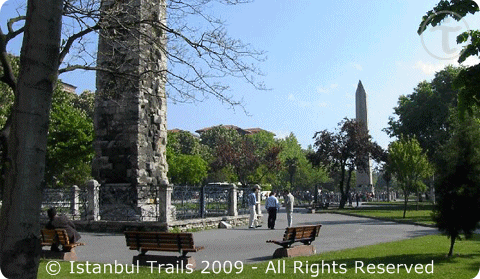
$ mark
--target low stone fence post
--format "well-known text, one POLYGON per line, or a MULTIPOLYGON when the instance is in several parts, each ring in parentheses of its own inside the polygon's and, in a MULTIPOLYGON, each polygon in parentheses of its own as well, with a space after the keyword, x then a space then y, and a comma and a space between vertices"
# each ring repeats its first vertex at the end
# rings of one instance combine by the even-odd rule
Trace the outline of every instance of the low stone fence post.
POLYGON ((238 190, 237 191, 237 186, 234 184, 232 184, 229 189, 229 200, 228 215, 231 216, 238 216, 237 196, 238 190))
POLYGON ((159 190, 158 199, 158 210, 159 214, 158 219, 159 222, 163 222, 169 224, 176 219, 175 208, 172 204, 172 198, 173 186, 170 184, 165 183, 167 182, 162 182, 164 183, 158 186, 159 187, 158 192, 159 190))
POLYGON ((206 199, 205 190, 205 186, 203 186, 201 187, 200 198, 200 206, 199 210, 200 218, 205 218, 206 210, 206 199))
POLYGON ((87 202, 88 200, 87 208, 86 213, 87 211, 87 220, 90 221, 99 221, 100 219, 99 208, 99 190, 100 184, 95 180, 89 180, 87 183, 87 196, 88 194, 87 202))
POLYGON ((70 208, 72 216, 73 219, 77 219, 80 214, 79 208, 80 202, 79 196, 80 194, 80 189, 77 185, 73 185, 71 189, 71 195, 72 193, 71 199, 70 208))

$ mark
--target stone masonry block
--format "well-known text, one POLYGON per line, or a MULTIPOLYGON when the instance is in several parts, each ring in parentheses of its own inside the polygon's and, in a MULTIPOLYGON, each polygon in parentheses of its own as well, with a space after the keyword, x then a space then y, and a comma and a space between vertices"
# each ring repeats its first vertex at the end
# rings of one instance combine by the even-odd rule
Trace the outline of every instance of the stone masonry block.
POLYGON ((316 250, 314 246, 312 245, 297 245, 299 246, 295 246, 288 248, 279 248, 274 252, 273 257, 274 258, 281 258, 286 257, 291 258, 289 257, 306 256, 316 255, 316 250))

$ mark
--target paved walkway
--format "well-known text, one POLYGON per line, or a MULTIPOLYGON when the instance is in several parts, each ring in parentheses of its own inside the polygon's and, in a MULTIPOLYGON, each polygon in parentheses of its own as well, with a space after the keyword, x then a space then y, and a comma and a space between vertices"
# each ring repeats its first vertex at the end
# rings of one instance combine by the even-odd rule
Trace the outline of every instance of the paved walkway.
MULTIPOLYGON (((404 224, 336 214, 310 214, 303 212, 295 212, 294 217, 294 225, 323 224, 319 237, 313 242, 318 253, 399 240, 437 233, 437 229, 420 226, 404 224)), ((201 261, 213 262, 217 260, 222 262, 227 261, 234 262, 238 260, 248 263, 252 263, 271 259, 272 253, 280 246, 265 241, 271 239, 281 239, 286 225, 286 214, 283 208, 277 216, 276 230, 270 230, 266 228, 266 215, 263 216, 264 226, 253 230, 246 227, 238 227, 229 230, 223 229, 214 229, 194 233, 195 244, 206 248, 190 255, 195 257, 197 264, 197 269, 207 265, 201 261)), ((91 233, 82 233, 81 241, 86 243, 86 246, 76 248, 79 261, 85 261, 105 263, 131 263, 132 259, 138 252, 129 250, 126 246, 124 236, 119 234, 91 233)), ((173 256, 175 253, 166 253, 173 256)))

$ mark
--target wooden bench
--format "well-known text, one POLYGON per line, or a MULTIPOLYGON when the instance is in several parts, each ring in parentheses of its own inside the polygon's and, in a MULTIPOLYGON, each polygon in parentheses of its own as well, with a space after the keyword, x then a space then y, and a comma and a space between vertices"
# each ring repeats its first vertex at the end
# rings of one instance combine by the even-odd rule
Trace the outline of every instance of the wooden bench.
POLYGON ((196 252, 205 248, 201 246, 194 246, 193 233, 180 233, 158 232, 125 231, 126 243, 130 250, 136 250, 141 253, 133 259, 133 264, 140 260, 140 264, 145 265, 150 265, 145 261, 156 261, 160 263, 171 263, 181 261, 185 264, 192 264, 193 268, 195 268, 195 262, 193 258, 185 256, 190 252, 196 252), (182 256, 180 257, 172 257, 151 255, 153 256, 145 255, 149 251, 154 251, 177 252, 182 256))
POLYGON ((65 229, 41 229, 41 243, 42 247, 47 246, 52 246, 53 244, 57 244, 62 246, 62 251, 52 251, 42 250, 42 257, 47 258, 54 258, 67 260, 71 260, 76 261, 76 254, 74 248, 78 246, 82 246, 86 244, 79 242, 74 243, 70 243, 68 235, 65 229))
POLYGON ((319 225, 314 225, 294 227, 289 227, 285 229, 284 236, 282 240, 267 240, 267 243, 274 243, 279 245, 285 248, 291 247, 291 245, 297 242, 300 242, 306 245, 311 244, 319 234, 320 229, 322 225, 318 224, 319 225))
POLYGON ((284 236, 282 240, 267 240, 266 243, 274 243, 278 245, 282 246, 282 248, 278 248, 273 254, 273 258, 291 257, 300 256, 308 256, 316 254, 315 246, 309 245, 318 237, 320 229, 322 225, 318 224, 319 225, 315 225, 292 227, 286 228, 285 231, 284 236), (291 246, 297 242, 303 243, 304 245, 291 246))

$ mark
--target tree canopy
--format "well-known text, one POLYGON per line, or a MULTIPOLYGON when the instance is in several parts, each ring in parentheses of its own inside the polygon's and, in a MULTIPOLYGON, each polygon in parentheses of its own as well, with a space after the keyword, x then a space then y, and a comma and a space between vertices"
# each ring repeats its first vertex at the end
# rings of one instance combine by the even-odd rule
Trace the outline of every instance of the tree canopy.
POLYGON ((339 128, 336 133, 325 130, 315 133, 314 137, 315 141, 314 146, 316 152, 309 155, 309 159, 314 166, 322 166, 328 169, 333 177, 336 174, 340 174, 339 187, 341 195, 340 208, 344 207, 350 192, 352 175, 355 170, 367 171, 367 161, 370 158, 380 161, 383 155, 383 149, 376 143, 371 141, 371 137, 363 124, 352 119, 346 118, 338 124, 339 128))
POLYGON ((431 82, 421 81, 410 95, 403 95, 399 97, 398 104, 394 109, 394 113, 396 117, 390 117, 388 123, 389 127, 384 129, 390 137, 415 137, 422 148, 429 156, 432 160, 439 146, 446 142, 449 137, 450 127, 448 120, 450 109, 457 107, 458 90, 453 89, 453 81, 462 69, 451 66, 447 66, 446 68, 436 73, 434 78, 431 82))
POLYGON ((48 135, 46 160, 45 179, 49 186, 55 185, 61 186, 84 185, 87 179, 91 178, 91 162, 94 154, 93 145, 93 139, 94 135, 93 126, 93 120, 88 114, 89 107, 81 108, 74 106, 80 102, 76 101, 82 98, 77 95, 63 90, 62 85, 59 83, 56 88, 53 96, 48 135))
POLYGON ((467 238, 470 237, 480 221, 480 190, 478 186, 480 182, 480 125, 478 119, 467 115, 463 121, 459 120, 455 112, 452 116, 454 129, 451 137, 448 141, 441 149, 437 166, 438 172, 436 180, 436 191, 437 197, 434 212, 434 219, 437 227, 449 237, 451 241, 448 256, 452 256, 455 242, 463 233, 467 238))
POLYGON ((413 192, 417 193, 426 190, 426 187, 422 180, 427 178, 433 174, 433 168, 429 162, 427 157, 424 153, 418 142, 415 138, 402 138, 391 143, 388 149, 388 161, 387 165, 388 171, 394 175, 399 183, 405 197, 403 218, 405 218, 409 195, 413 192))
MULTIPOLYGON (((423 16, 419 27, 417 31, 420 36, 430 26, 434 27, 441 24, 447 18, 451 18, 457 21, 461 20, 468 15, 478 13, 479 7, 475 1, 471 0, 441 0, 433 9, 429 11, 423 16)), ((459 96, 458 100, 459 110, 461 117, 466 112, 473 114, 472 106, 480 105, 480 64, 463 68, 453 82, 455 88, 459 90, 459 96)), ((467 30, 457 36, 457 43, 460 44, 466 43, 463 47, 458 59, 459 64, 463 62, 468 58, 479 55, 480 45, 480 30, 467 30)))

